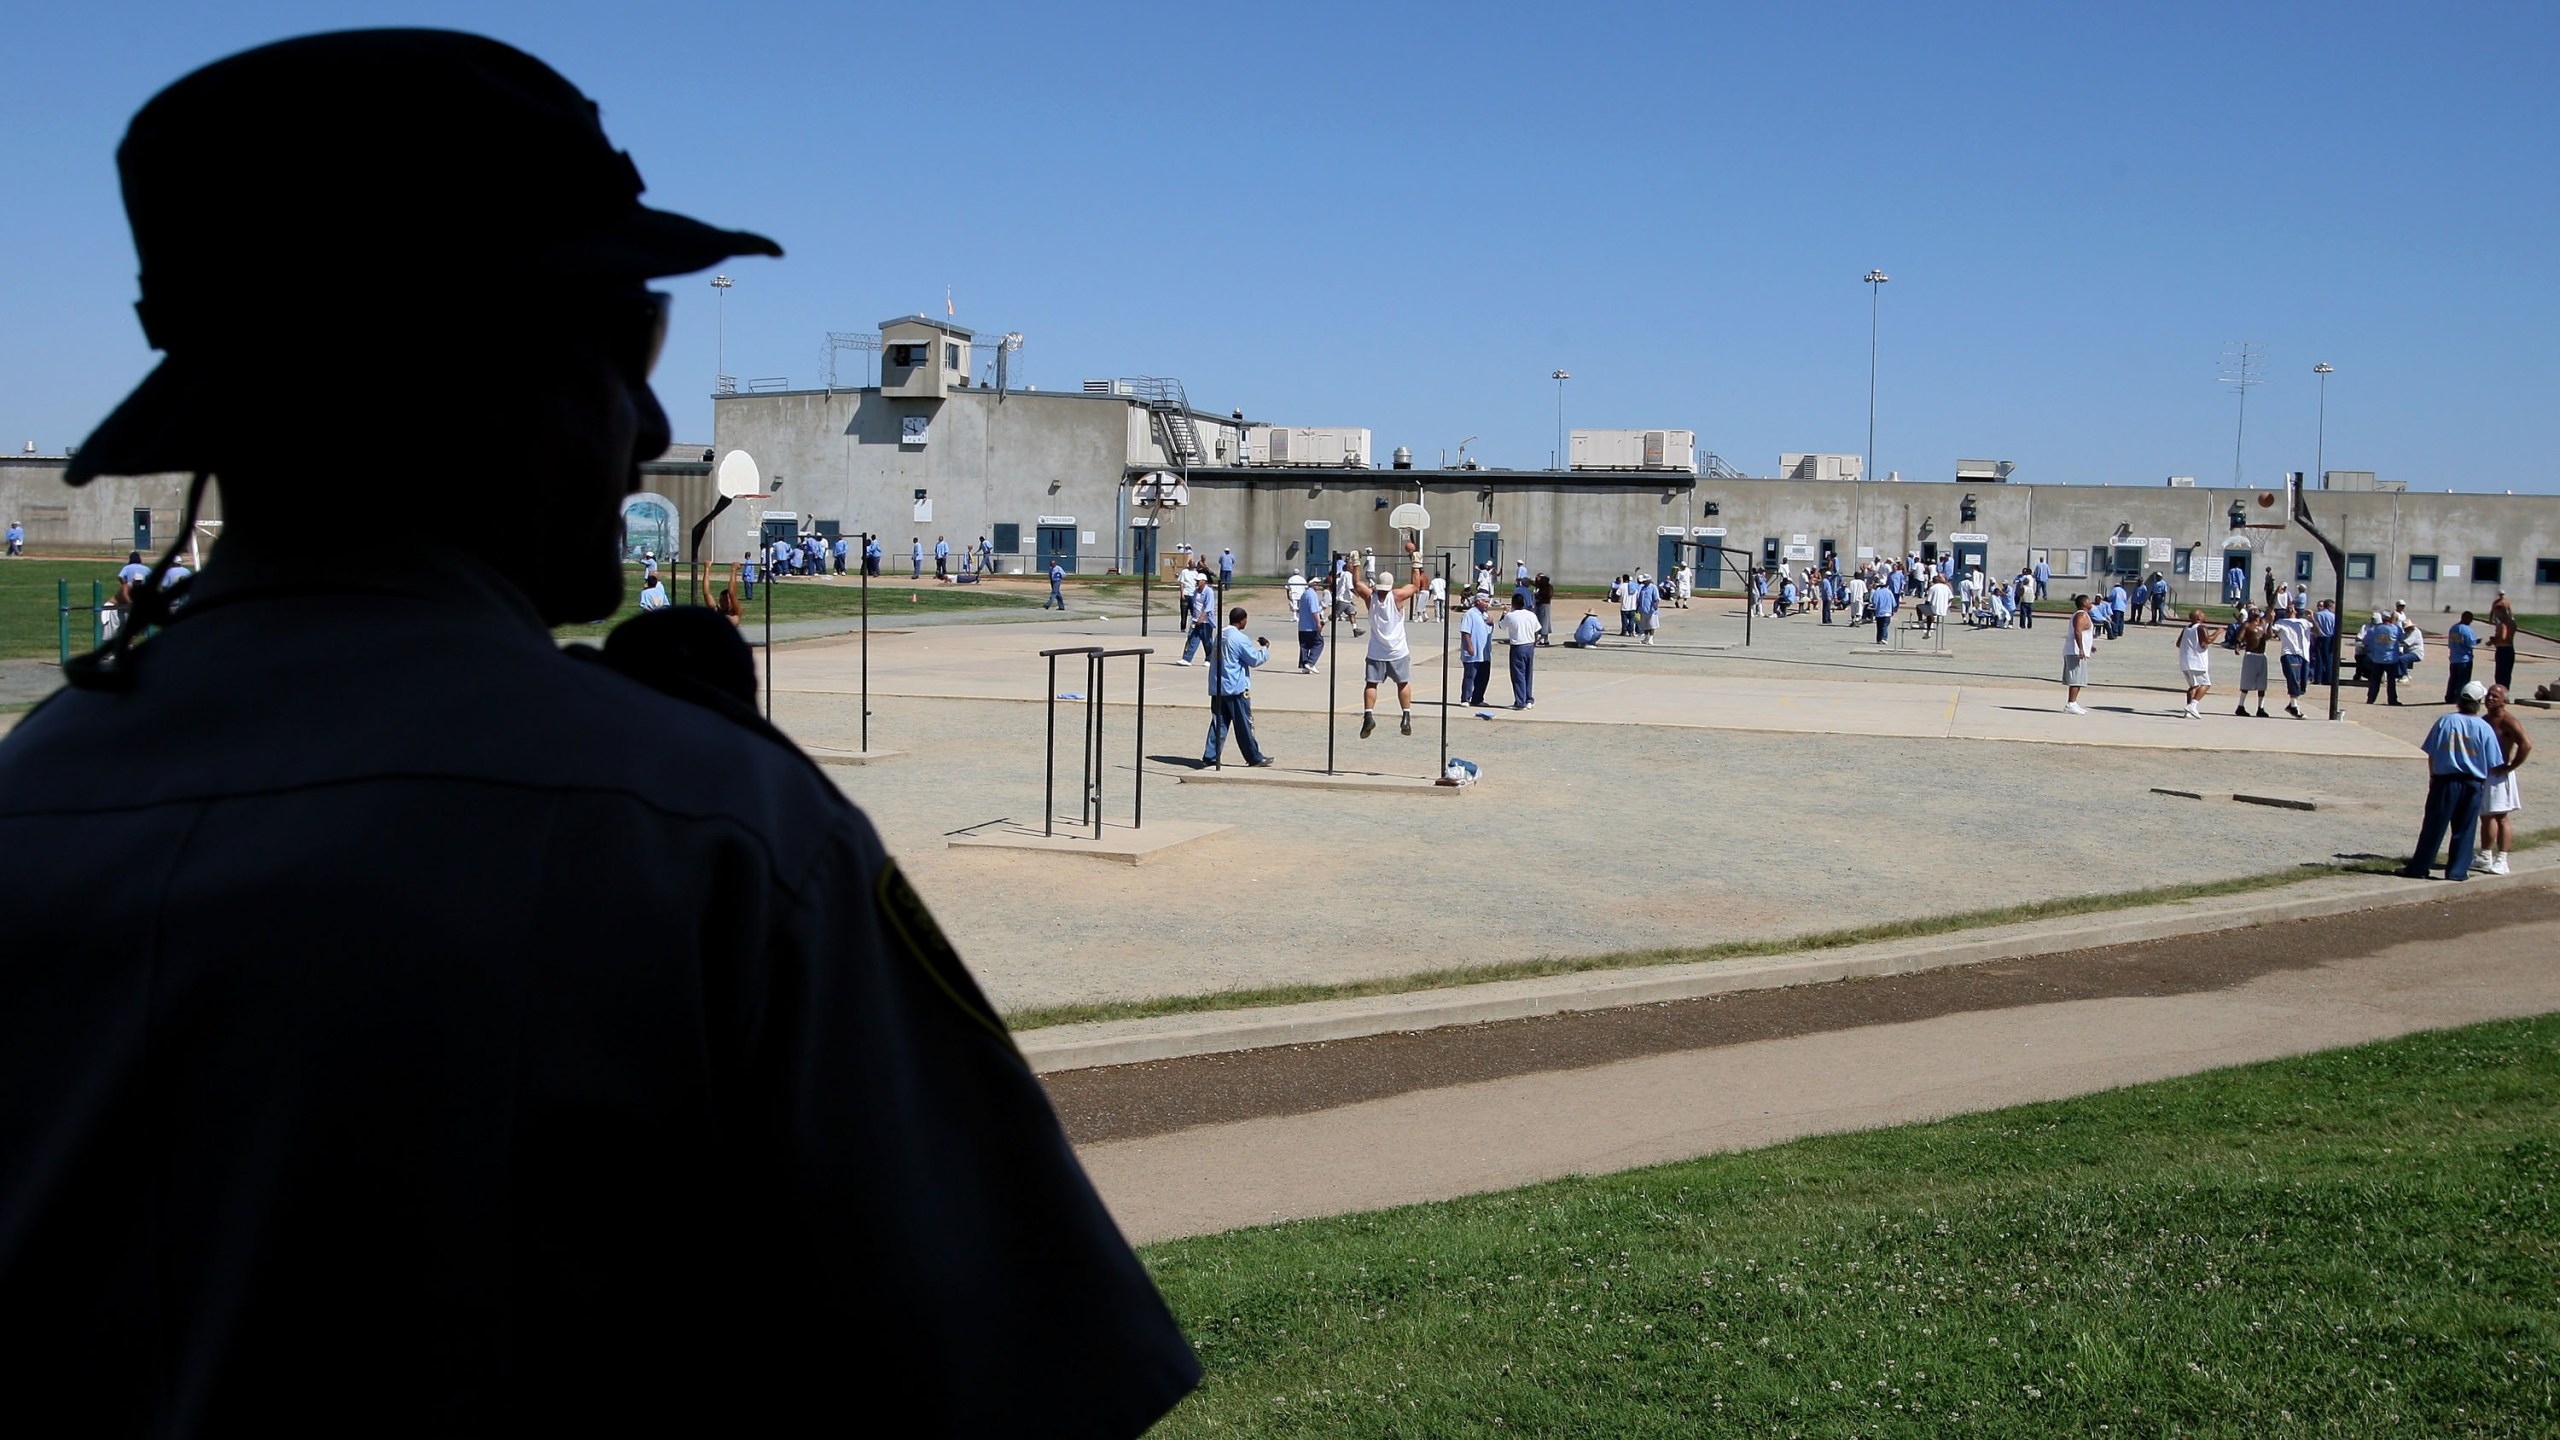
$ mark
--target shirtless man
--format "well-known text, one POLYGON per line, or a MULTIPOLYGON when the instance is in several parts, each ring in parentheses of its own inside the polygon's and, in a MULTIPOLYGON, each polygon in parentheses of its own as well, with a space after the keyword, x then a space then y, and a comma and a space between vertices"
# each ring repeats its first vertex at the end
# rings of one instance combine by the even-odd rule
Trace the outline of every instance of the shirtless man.
POLYGON ((2269 681, 2266 651, 2271 629, 2270 611, 2247 611, 2237 637, 2237 647, 2241 654, 2238 716, 2250 715, 2249 696, 2254 690, 2257 697, 2255 718, 2271 718, 2265 706, 2269 681))
POLYGON ((2508 875, 2508 847, 2511 842, 2513 813, 2520 808, 2520 797, 2515 772, 2528 758, 2533 745, 2509 702, 2508 691, 2504 685, 2493 685, 2487 692, 2483 714, 2497 734, 2505 760, 2489 772, 2489 784, 2483 797, 2479 841, 2483 869, 2489 874, 2508 875))

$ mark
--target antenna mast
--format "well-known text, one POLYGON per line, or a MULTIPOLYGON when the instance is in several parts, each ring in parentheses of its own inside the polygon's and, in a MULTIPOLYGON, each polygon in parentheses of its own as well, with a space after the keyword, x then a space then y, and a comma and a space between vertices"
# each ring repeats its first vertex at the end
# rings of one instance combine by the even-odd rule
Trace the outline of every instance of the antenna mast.
POLYGON ((2242 457, 2245 438, 2245 411, 2247 391, 2264 381, 2266 358, 2264 347, 2254 342, 2243 341, 2225 350, 2220 383, 2231 386, 2238 400, 2238 415, 2235 439, 2234 488, 2245 488, 2242 457))

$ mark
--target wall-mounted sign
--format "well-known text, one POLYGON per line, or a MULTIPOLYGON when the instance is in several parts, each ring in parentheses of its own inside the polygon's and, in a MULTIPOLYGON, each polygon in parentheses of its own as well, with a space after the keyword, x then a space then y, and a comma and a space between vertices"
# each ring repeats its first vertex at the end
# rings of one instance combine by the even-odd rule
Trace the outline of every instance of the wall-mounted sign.
POLYGON ((905 416, 900 419, 900 442, 901 446, 920 447, 928 445, 930 430, 930 416, 905 416))
POLYGON ((1333 526, 1333 521, 1328 520, 1309 520, 1304 523, 1304 528, 1310 530, 1330 530, 1333 526))
POLYGON ((1502 526, 1497 522, 1481 522, 1474 522, 1473 530, 1478 533, 1500 533, 1502 526))
POLYGON ((2218 583, 2222 580, 2218 555, 2204 547, 2198 546, 2190 554, 2188 578, 2192 581, 2218 583))
POLYGON ((1950 538, 1952 543, 1980 543, 1987 544, 1990 539, 1987 533, 1955 533, 1950 538))
POLYGON ((1659 526, 1657 530, 1658 535, 1669 536, 1684 536, 1686 532, 1682 526, 1659 526))
POLYGON ((1042 515, 1037 518, 1037 524, 1043 526, 1073 526, 1076 522, 1073 516, 1060 516, 1042 515))
POLYGON ((1718 526, 1702 526, 1693 528, 1693 534, 1700 537, 1722 537, 1728 534, 1728 527, 1718 526))
POLYGON ((2174 541, 2172 537, 2149 537, 2147 544, 2147 562, 2155 564, 2169 562, 2174 558, 2172 553, 2174 541))

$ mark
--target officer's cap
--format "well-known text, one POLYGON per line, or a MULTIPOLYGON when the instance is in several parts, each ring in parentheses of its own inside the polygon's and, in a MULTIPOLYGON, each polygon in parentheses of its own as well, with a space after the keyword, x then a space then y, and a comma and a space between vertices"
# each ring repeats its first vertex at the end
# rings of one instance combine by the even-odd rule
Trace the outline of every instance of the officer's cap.
POLYGON ((595 103, 541 61, 491 38, 443 30, 383 29, 312 35, 260 47, 205 66, 161 91, 135 117, 117 154, 124 199, 141 267, 139 313, 149 342, 169 356, 75 453, 66 480, 203 468, 202 381, 229 357, 273 351, 272 335, 333 343, 359 339, 366 324, 437 324, 435 305, 420 299, 482 293, 501 283, 519 291, 627 287, 649 278, 697 271, 731 255, 781 255, 775 241, 640 205, 643 181, 630 159, 605 137, 595 103))

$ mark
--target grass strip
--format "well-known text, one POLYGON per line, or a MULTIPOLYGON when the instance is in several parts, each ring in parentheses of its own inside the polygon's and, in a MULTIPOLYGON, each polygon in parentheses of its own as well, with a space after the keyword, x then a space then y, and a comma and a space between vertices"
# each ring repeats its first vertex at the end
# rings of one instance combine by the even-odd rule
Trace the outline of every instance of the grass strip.
MULTIPOLYGON (((1052 1026, 1400 994, 1465 985, 1612 970, 1796 954, 2191 900, 2254 893, 2336 876, 2392 873, 2401 862, 2394 859, 2298 866, 2288 870, 2214 880, 2063 897, 2014 905, 1897 920, 1813 933, 1581 956, 1544 956, 1490 964, 1443 967, 1347 982, 1281 985, 1146 998, 1027 1007, 1004 1013, 1008 1027, 1018 1033, 1052 1026)), ((2560 826, 2517 836, 2513 849, 2526 851, 2560 838, 2560 826)))
POLYGON ((1205 1385, 1151 1433, 1162 1437, 1827 1436, 2546 1436, 2560 1432, 2560 1017, 2438 1032, 2055 1102, 1371 1214, 1246 1230, 1149 1247, 1143 1256, 1206 1365, 1205 1385))

